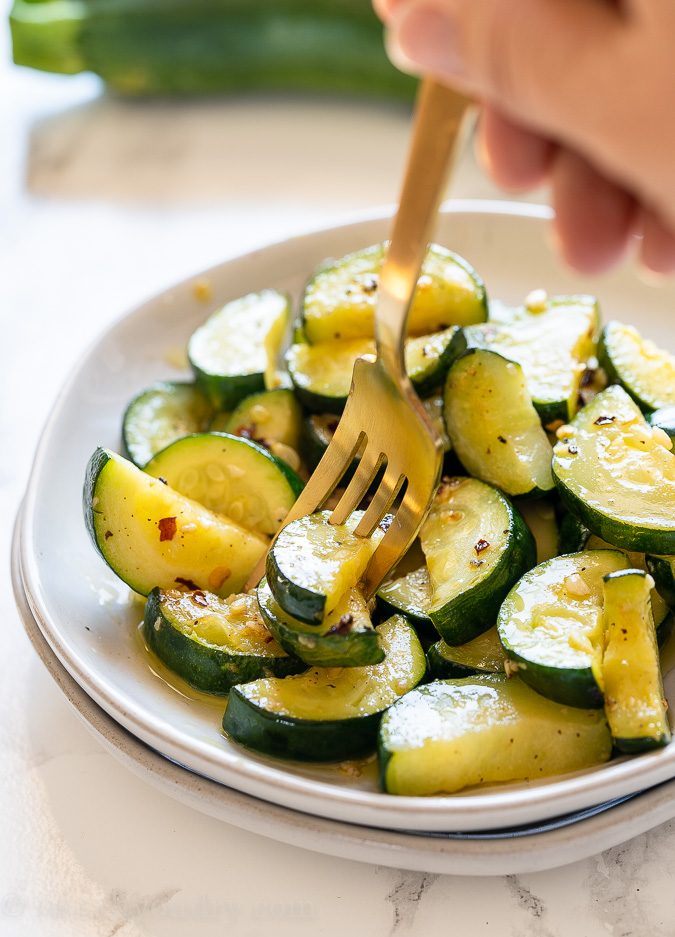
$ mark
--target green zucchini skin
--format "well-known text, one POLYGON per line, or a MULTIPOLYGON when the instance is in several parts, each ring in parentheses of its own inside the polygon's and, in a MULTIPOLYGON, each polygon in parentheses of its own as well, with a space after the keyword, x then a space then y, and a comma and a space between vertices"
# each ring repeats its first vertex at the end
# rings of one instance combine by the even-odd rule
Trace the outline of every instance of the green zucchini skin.
POLYGON ((656 633, 651 607, 650 594, 652 583, 648 581, 648 575, 643 569, 628 569, 608 574, 604 579, 604 603, 607 634, 603 660, 603 678, 605 694, 605 711, 615 745, 620 751, 629 754, 652 750, 668 744, 672 737, 668 719, 661 672, 656 633))
POLYGON ((142 469, 155 454, 179 438, 190 434, 203 432, 213 416, 213 409, 203 395, 194 384, 183 382, 170 382, 166 381, 153 384, 135 396, 128 405, 123 418, 122 433, 123 453, 142 469))
MULTIPOLYGON (((383 662, 366 668, 348 670, 354 681, 364 680, 364 694, 371 699, 364 705, 362 701, 358 704, 359 714, 338 718, 310 718, 298 715, 297 711, 275 712, 271 704, 277 687, 288 695, 298 686, 302 695, 312 692, 311 681, 325 682, 327 693, 341 691, 330 685, 334 671, 311 670, 305 674, 282 681, 264 681, 259 702, 252 699, 258 690, 256 683, 233 688, 223 720, 223 731, 236 742, 264 754, 286 759, 313 762, 338 762, 367 755, 375 750, 379 725, 383 714, 390 705, 424 679, 426 672, 426 659, 414 631, 403 618, 395 617, 379 626, 386 657, 383 662), (373 696, 380 698, 375 702, 371 701, 373 696)), ((321 701, 329 710, 333 705, 331 697, 324 695, 321 701)))
MULTIPOLYGON (((205 643, 185 633, 165 600, 165 592, 155 587, 147 598, 142 631, 147 645, 165 666, 195 689, 213 695, 226 696, 234 685, 270 676, 282 677, 303 672, 307 668, 303 662, 292 656, 275 654, 237 652, 234 648, 205 643)), ((200 605, 195 607, 195 618, 214 611, 200 605)), ((202 601, 211 604, 216 597, 199 592, 202 601)))
MULTIPOLYGON (((286 353, 286 362, 297 397, 306 409, 315 413, 342 414, 350 392, 354 363, 361 355, 375 353, 375 340, 365 337, 356 339, 326 341, 312 345, 306 342, 299 342, 292 345, 286 353)), ((450 364, 466 350, 466 340, 462 329, 456 325, 442 331, 407 339, 404 348, 407 373, 415 390, 420 397, 426 397, 442 387, 450 364)))
MULTIPOLYGON (((378 294, 378 280, 386 249, 386 244, 377 244, 334 260, 328 260, 318 267, 308 281, 302 301, 302 334, 310 344, 347 339, 372 338, 374 334, 373 317, 378 294)), ((430 244, 422 268, 420 281, 411 306, 408 321, 408 335, 425 335, 456 325, 461 327, 487 319, 487 302, 484 283, 477 273, 462 257, 436 244, 430 244)))
POLYGON ((657 409, 646 415, 646 419, 650 426, 662 429, 675 444, 675 406, 668 406, 657 409))
MULTIPOLYGON (((500 531, 506 539, 497 562, 486 576, 441 604, 437 596, 441 587, 436 587, 427 613, 436 630, 447 643, 454 646, 466 644, 494 625, 502 603, 512 587, 524 573, 536 565, 536 543, 523 518, 506 496, 488 484, 472 478, 445 478, 441 483, 434 504, 421 532, 422 546, 426 552, 425 536, 436 510, 442 511, 446 505, 468 513, 475 498, 480 505, 481 491, 486 497, 497 498, 506 518, 500 531)), ((473 547, 463 558, 465 562, 479 562, 473 547)), ((468 545, 459 543, 455 545, 458 551, 468 545)), ((453 543, 449 539, 448 549, 453 543)))
POLYGON ((506 655, 515 665, 520 678, 539 694, 563 705, 590 709, 603 707, 603 695, 597 674, 601 659, 601 643, 604 626, 601 609, 603 577, 606 573, 630 568, 628 557, 620 551, 604 550, 588 550, 554 558, 530 570, 513 588, 502 605, 497 622, 498 633, 506 655), (554 607, 560 622, 552 632, 546 624, 554 607), (568 623, 568 630, 563 629, 562 621, 568 623))
POLYGON ((290 760, 323 763, 337 762, 369 755, 375 748, 381 713, 373 713, 349 720, 317 720, 283 719, 247 700, 245 696, 233 690, 229 696, 227 709, 223 721, 223 729, 227 735, 247 748, 275 757, 290 760))
POLYGON ((284 460, 276 457, 264 447, 246 438, 220 433, 209 432, 182 437, 158 453, 145 467, 144 471, 156 478, 162 478, 175 490, 197 501, 216 513, 231 517, 249 529, 268 535, 275 533, 303 489, 303 482, 284 460), (236 504, 240 509, 238 515, 233 512, 236 504), (215 488, 215 494, 209 493, 215 488))
MULTIPOLYGON (((537 579, 541 581, 544 591, 550 583, 558 586, 543 604, 544 616, 549 614, 553 599, 561 606, 561 613, 577 614, 574 607, 577 603, 567 598, 565 607, 562 600, 567 584, 567 577, 577 572, 588 579, 590 570, 591 591, 595 590, 597 601, 601 602, 602 596, 598 590, 602 584, 597 577, 603 566, 613 576, 620 576, 638 560, 643 561, 639 556, 628 555, 623 551, 611 549, 607 543, 578 552, 554 558, 530 570, 508 595, 500 610, 497 628, 505 653, 518 667, 518 673, 522 680, 543 696, 565 705, 592 709, 603 705, 603 698, 599 669, 601 636, 597 624, 588 633, 591 646, 585 656, 588 662, 565 663, 564 658, 558 664, 548 663, 555 656, 556 646, 548 640, 545 626, 540 621, 540 630, 543 635, 543 651, 527 641, 527 631, 522 625, 529 626, 530 620, 527 602, 535 609, 535 621, 538 615, 536 597, 537 579), (522 624, 520 628, 512 628, 511 618, 522 624)), ((672 633, 675 615, 669 609, 662 607, 656 625, 656 641, 661 647, 672 633)), ((638 571, 641 576, 646 575, 643 569, 638 571)))
POLYGON ((640 453, 640 466, 629 454, 637 450, 623 446, 629 477, 625 482, 622 475, 623 467, 603 454, 612 445, 620 442, 619 433, 644 433, 645 438, 652 432, 636 404, 621 386, 612 385, 599 394, 576 415, 568 430, 559 430, 560 437, 553 451, 553 477, 563 505, 599 538, 626 550, 649 554, 670 555, 675 554, 675 519, 667 507, 675 486, 667 478, 674 456, 652 438, 640 453), (649 491, 645 489, 646 469, 650 464, 661 473, 661 479, 650 482, 649 491), (643 483, 640 491, 635 483, 637 476, 643 483))
POLYGON ((259 607, 264 623, 275 639, 287 653, 300 659, 310 667, 359 667, 380 663, 384 657, 379 632, 371 625, 370 620, 364 621, 361 616, 354 615, 354 622, 346 633, 333 632, 331 627, 320 634, 315 627, 298 621, 284 612, 275 601, 267 582, 263 579, 257 590, 259 607))
POLYGON ((598 348, 598 359, 610 383, 619 384, 632 398, 644 413, 673 406, 675 402, 675 392, 672 387, 675 374, 675 356, 646 342, 635 327, 624 325, 616 321, 611 321, 603 328, 598 348))
POLYGON ((279 351, 291 314, 291 298, 284 290, 264 289, 232 300, 211 314, 191 335, 188 342, 188 356, 198 387, 216 410, 227 411, 233 409, 244 399, 271 386, 279 351))
POLYGON ((383 585, 377 593, 378 605, 383 615, 398 613, 405 615, 421 634, 435 639, 439 635, 451 646, 464 645, 490 629, 495 623, 501 603, 515 582, 536 563, 536 542, 522 516, 502 493, 478 479, 444 477, 421 534, 422 551, 430 551, 425 541, 429 536, 436 559, 431 561, 429 567, 422 567, 383 585), (448 593, 443 601, 439 597, 444 585, 458 580, 452 578, 439 581, 434 590, 428 569, 444 563, 446 555, 458 558, 452 570, 466 576, 467 563, 477 568, 470 578, 473 582, 457 594, 448 593), (484 578, 477 578, 481 563, 476 552, 477 541, 488 536, 484 549, 499 549, 498 559, 484 578), (465 518, 469 519, 471 537, 468 541, 461 526, 465 518), (459 524, 452 517, 457 513, 463 517, 459 524), (451 517, 447 522, 442 519, 447 513, 451 517), (504 540, 495 542, 495 533, 504 540))
POLYGON ((76 4, 42 3, 15 0, 10 18, 15 63, 48 71, 70 74, 89 70, 99 75, 113 91, 126 95, 182 95, 270 89, 412 100, 417 82, 394 67, 386 56, 382 40, 382 27, 370 4, 351 0, 322 0, 321 5, 305 0, 285 0, 283 7, 265 0, 165 0, 161 3, 120 0, 114 3, 84 0, 76 4))
POLYGON ((448 372, 444 396, 444 416, 448 434, 454 451, 468 474, 493 485, 512 497, 538 497, 551 491, 554 486, 551 470, 551 447, 531 399, 521 366, 488 349, 471 348, 452 363, 448 372))
POLYGON ((279 388, 251 395, 243 400, 231 414, 217 414, 208 428, 213 432, 221 432, 251 440, 263 446, 274 453, 274 444, 279 443, 298 450, 302 419, 302 410, 292 391, 286 388, 279 388))
POLYGON ((566 511, 559 527, 558 554, 561 555, 580 552, 584 549, 588 540, 591 535, 591 531, 582 523, 576 515, 566 511))
MULTIPOLYGON (((314 471, 331 441, 339 421, 339 416, 332 414, 309 414, 303 421, 300 436, 300 452, 310 472, 314 471)), ((342 484, 346 484, 354 473, 356 467, 355 460, 342 478, 342 484)))
POLYGON ((557 704, 537 694, 517 677, 509 679, 502 672, 459 679, 448 679, 419 686, 395 702, 383 716, 378 737, 378 754, 381 788, 389 794, 415 796, 456 793, 466 787, 484 783, 534 779, 574 771, 607 761, 611 757, 612 743, 604 713, 574 709, 557 704))
POLYGON ((420 635, 437 640, 438 633, 425 609, 431 600, 432 590, 427 568, 425 566, 384 584, 377 592, 377 608, 378 616, 382 620, 396 614, 404 615, 420 635))
POLYGON ((156 585, 167 590, 189 582, 195 587, 225 596, 239 592, 266 549, 268 539, 222 516, 217 515, 144 472, 128 460, 104 448, 98 448, 91 457, 86 470, 83 491, 83 509, 85 525, 97 551, 114 572, 138 594, 148 595, 156 585))
POLYGON ((675 576, 673 566, 675 562, 675 557, 671 556, 663 556, 647 555, 646 560, 649 571, 654 579, 656 589, 663 599, 671 608, 675 608, 675 576))
POLYGON ((631 566, 650 572, 655 580, 655 589, 652 593, 652 607, 659 646, 663 646, 672 632, 675 621, 675 614, 671 611, 675 603, 675 580, 672 574, 671 563, 672 557, 651 557, 637 552, 622 550, 613 546, 590 532, 574 515, 567 513, 560 528, 561 534, 558 555, 577 553, 586 550, 606 549, 611 550, 619 549, 627 555, 631 566))
POLYGON ((430 678, 434 680, 438 679, 461 678, 483 674, 504 672, 505 655, 495 627, 461 647, 454 647, 441 640, 432 645, 427 651, 430 678))
MULTIPOLYGON (((333 527, 328 521, 331 511, 324 510, 293 521, 282 529, 269 551, 266 561, 266 578, 275 600, 286 614, 304 623, 319 627, 337 602, 339 596, 355 585, 383 534, 382 529, 376 529, 371 538, 356 538, 352 533, 363 515, 362 511, 353 511, 345 524, 333 527), (342 549, 341 576, 333 563, 332 575, 335 591, 331 598, 333 606, 318 580, 318 563, 315 553, 315 545, 308 536, 313 533, 321 537, 321 529, 330 532, 330 538, 338 534, 344 538, 340 543, 334 540, 331 550, 342 549), (344 548, 344 540, 348 541, 350 554, 355 558, 350 563, 344 548), (347 579, 343 573, 348 570, 347 579)), ((322 554, 326 558, 325 546, 322 554)))
POLYGON ((585 363, 595 351, 600 318, 597 301, 592 295, 573 295, 549 297, 533 294, 532 305, 511 309, 493 304, 488 323, 470 326, 466 331, 470 346, 490 349, 521 365, 535 407, 545 428, 560 421, 567 423, 579 407, 579 395, 585 363))

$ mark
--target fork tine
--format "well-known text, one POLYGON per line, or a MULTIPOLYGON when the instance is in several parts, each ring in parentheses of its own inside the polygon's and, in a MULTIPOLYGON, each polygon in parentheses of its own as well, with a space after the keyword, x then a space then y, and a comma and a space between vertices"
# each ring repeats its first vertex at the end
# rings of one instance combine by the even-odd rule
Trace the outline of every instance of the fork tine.
MULTIPOLYGON (((369 562, 363 582, 365 600, 370 599, 386 575, 396 564, 408 549, 416 537, 426 514, 419 511, 420 493, 409 484, 392 522, 369 562)), ((433 493, 429 498, 423 495, 422 500, 427 505, 433 498, 433 493)))
POLYGON ((342 440, 337 439, 338 431, 335 435, 291 510, 285 523, 320 509, 339 483, 362 444, 365 435, 362 431, 350 446, 345 449, 342 440))
POLYGON ((354 532, 356 536, 369 538, 391 506, 399 493, 406 478, 404 474, 395 475, 391 472, 387 471, 381 481, 375 493, 371 502, 354 532))
MULTIPOLYGON (((272 539, 273 544, 281 529, 292 521, 319 510, 337 486, 365 438, 363 431, 349 443, 349 434, 343 430, 339 438, 340 423, 332 440, 310 478, 277 533, 272 539)), ((245 591, 256 588, 265 574, 265 569, 268 549, 251 573, 244 587, 245 591)))
POLYGON ((346 521, 347 517, 359 504, 368 490, 385 459, 384 453, 380 452, 377 447, 366 444, 366 448, 361 455, 359 463, 345 491, 330 517, 330 524, 342 524, 346 521))

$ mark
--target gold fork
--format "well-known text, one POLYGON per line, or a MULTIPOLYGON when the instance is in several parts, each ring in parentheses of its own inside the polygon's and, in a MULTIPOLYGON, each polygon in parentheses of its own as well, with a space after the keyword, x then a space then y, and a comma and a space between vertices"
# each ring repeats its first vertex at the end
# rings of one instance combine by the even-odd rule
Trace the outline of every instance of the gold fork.
MULTIPOLYGON (((463 147, 471 122, 470 100, 429 78, 421 84, 416 106, 412 141, 399 206, 381 273, 374 322, 376 355, 366 354, 356 360, 348 401, 331 442, 283 525, 320 509, 335 489, 357 453, 361 452, 358 467, 329 519, 331 524, 342 524, 362 500, 381 468, 384 474, 354 534, 369 538, 405 487, 391 523, 369 562, 363 582, 365 598, 370 598, 416 537, 433 499, 442 464, 442 442, 414 390, 405 369, 403 343, 409 310, 446 180, 463 147)), ((246 583, 252 589, 264 575, 265 557, 246 583)))

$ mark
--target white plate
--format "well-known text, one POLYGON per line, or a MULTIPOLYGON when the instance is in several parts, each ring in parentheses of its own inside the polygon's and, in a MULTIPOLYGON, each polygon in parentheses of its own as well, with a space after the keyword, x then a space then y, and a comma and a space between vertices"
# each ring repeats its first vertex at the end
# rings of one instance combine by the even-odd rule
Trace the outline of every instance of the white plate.
POLYGON ((675 816, 675 781, 666 782, 641 794, 633 795, 620 803, 600 806, 525 828, 487 833, 416 833, 374 829, 308 815, 262 801, 190 772, 160 755, 125 730, 92 701, 58 661, 34 620, 21 585, 18 558, 18 537, 14 538, 12 572, 18 609, 28 635, 38 655, 86 728, 112 756, 143 780, 179 802, 232 825, 281 842, 333 856, 415 871, 457 875, 490 876, 526 873, 554 868, 589 857, 615 846, 675 816))
MULTIPOLYGON (((388 214, 286 241, 227 262, 150 300, 114 325, 85 356, 61 394, 43 435, 27 492, 20 541, 23 584, 35 618, 56 655, 80 686, 112 717, 155 750, 198 773, 236 789, 283 806, 334 819, 391 829, 471 831, 531 823, 622 797, 675 776, 675 745, 631 759, 625 758, 577 774, 529 784, 495 786, 448 797, 417 798, 389 796, 377 791, 371 765, 357 778, 330 767, 298 766, 253 755, 225 740, 220 730, 221 703, 201 704, 175 690, 155 673, 140 644, 137 629, 143 610, 100 559, 89 542, 82 519, 81 492, 86 462, 97 445, 118 448, 123 407, 134 393, 156 379, 182 376, 167 360, 211 310, 227 300, 263 287, 287 288, 297 297, 311 269, 326 256, 337 256, 387 237, 389 225, 388 214), (206 276, 211 283, 212 299, 207 305, 195 298, 195 283, 206 276)), ((599 281, 576 278, 563 269, 548 248, 545 233, 548 211, 539 207, 489 203, 455 203, 442 217, 436 239, 464 255, 484 277, 489 295, 516 304, 535 286, 554 292, 591 291, 598 293, 605 315, 636 323, 655 339, 668 344, 675 290, 648 288, 627 271, 599 281)), ((666 690, 675 699, 675 675, 667 681, 666 690)))

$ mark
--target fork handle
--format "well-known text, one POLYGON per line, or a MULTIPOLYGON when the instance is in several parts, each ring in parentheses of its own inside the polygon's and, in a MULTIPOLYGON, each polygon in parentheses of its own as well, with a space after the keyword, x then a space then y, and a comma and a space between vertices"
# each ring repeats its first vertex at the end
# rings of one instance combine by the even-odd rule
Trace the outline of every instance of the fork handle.
POLYGON ((403 342, 409 310, 447 178, 461 154, 473 124, 474 109, 470 99, 428 77, 421 84, 416 104, 412 141, 407 163, 399 206, 394 222, 389 246, 380 276, 378 301, 375 313, 375 336, 378 356, 395 380, 407 383, 403 351, 403 342))

